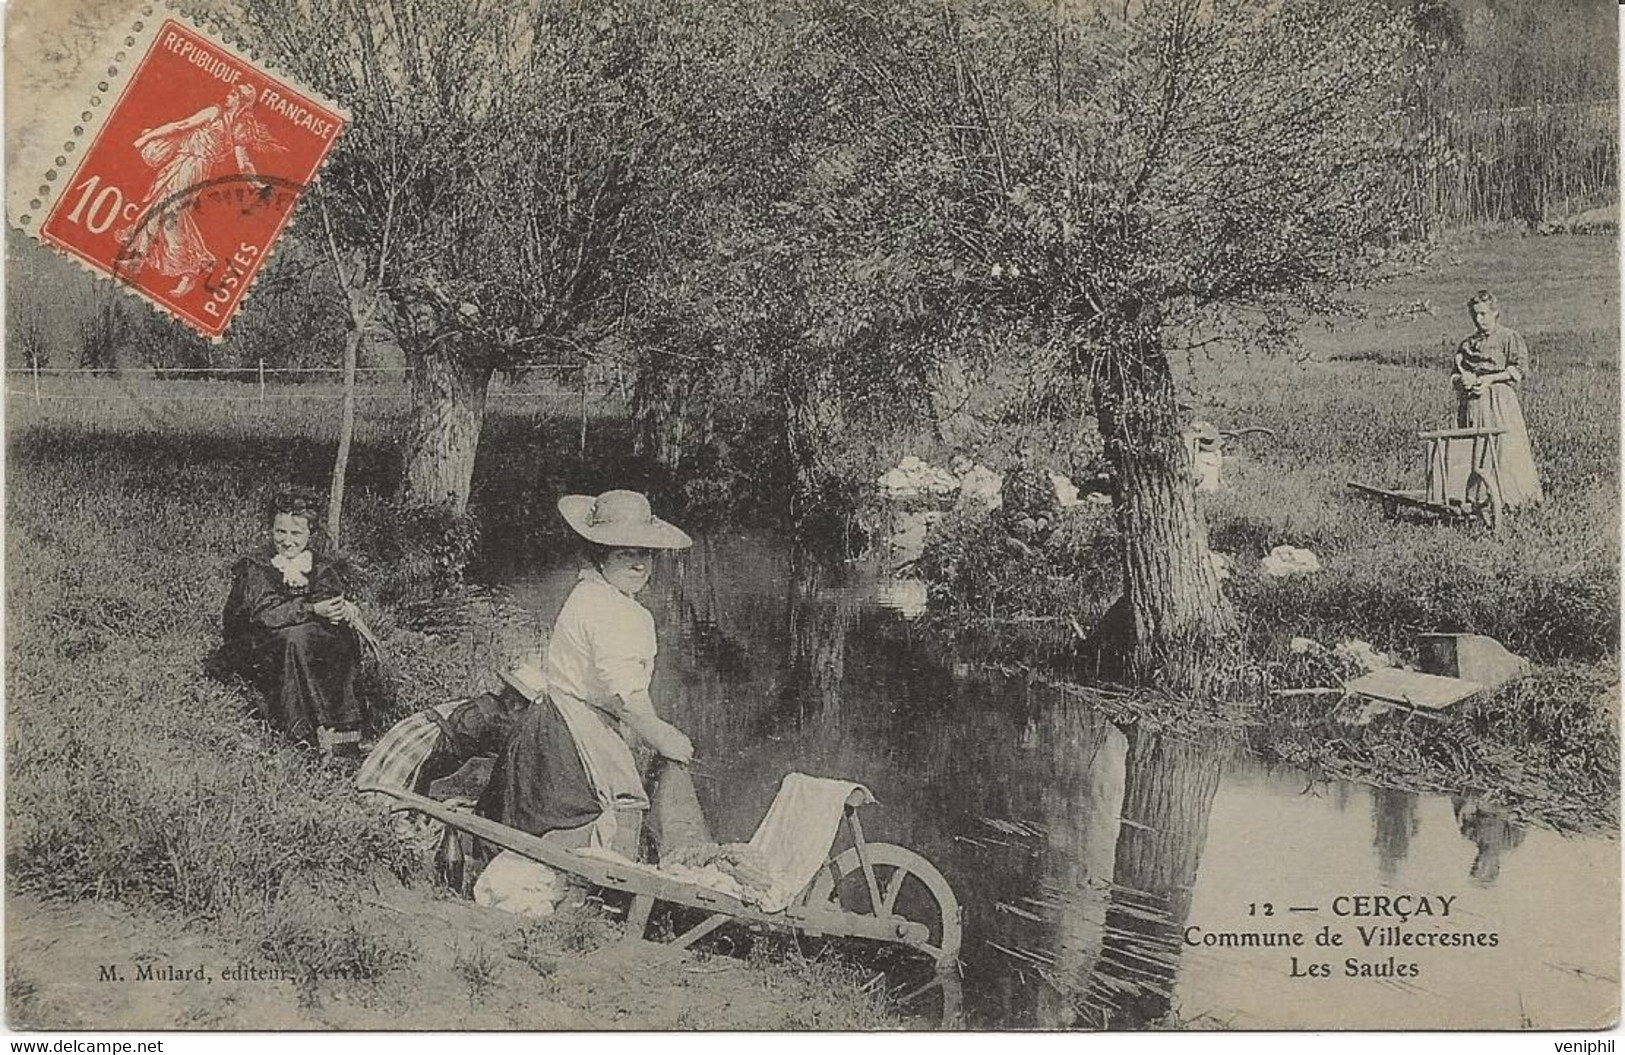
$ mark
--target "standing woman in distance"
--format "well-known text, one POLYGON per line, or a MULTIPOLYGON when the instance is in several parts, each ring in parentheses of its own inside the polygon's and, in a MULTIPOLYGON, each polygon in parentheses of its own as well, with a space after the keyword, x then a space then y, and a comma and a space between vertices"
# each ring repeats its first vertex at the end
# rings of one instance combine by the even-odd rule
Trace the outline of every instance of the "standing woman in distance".
POLYGON ((1520 334, 1500 324, 1497 300, 1488 290, 1479 290, 1467 303, 1476 332, 1460 343, 1454 358, 1453 383, 1457 398, 1456 423, 1459 428, 1480 427, 1504 429, 1499 441, 1498 473, 1503 508, 1538 506, 1544 498, 1517 390, 1531 364, 1526 343, 1520 334))

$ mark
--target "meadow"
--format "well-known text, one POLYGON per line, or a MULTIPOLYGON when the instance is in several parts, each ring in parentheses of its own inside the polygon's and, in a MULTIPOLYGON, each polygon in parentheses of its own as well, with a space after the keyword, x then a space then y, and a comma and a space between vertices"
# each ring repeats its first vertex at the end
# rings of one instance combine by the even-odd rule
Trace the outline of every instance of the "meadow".
POLYGON ((1605 665, 1617 657, 1619 598, 1619 352, 1617 274, 1613 239, 1525 238, 1480 242, 1444 254, 1437 265, 1399 279, 1364 299, 1367 318, 1306 335, 1303 360, 1251 359, 1194 366, 1189 377, 1196 413, 1229 428, 1264 425, 1274 435, 1247 437, 1225 464, 1226 487, 1209 506, 1214 548, 1245 569, 1278 543, 1310 548, 1322 558, 1323 575, 1280 580, 1239 573, 1234 586, 1262 638, 1356 636, 1401 653, 1425 630, 1479 632, 1544 665, 1573 661, 1605 665), (1547 500, 1539 509, 1517 511, 1495 535, 1475 526, 1388 518, 1377 504, 1347 489, 1350 480, 1392 488, 1421 486, 1427 475, 1417 431, 1454 424, 1449 355, 1469 330, 1464 305, 1469 293, 1483 285, 1502 288, 1503 322, 1526 335, 1533 364, 1520 392, 1547 500))

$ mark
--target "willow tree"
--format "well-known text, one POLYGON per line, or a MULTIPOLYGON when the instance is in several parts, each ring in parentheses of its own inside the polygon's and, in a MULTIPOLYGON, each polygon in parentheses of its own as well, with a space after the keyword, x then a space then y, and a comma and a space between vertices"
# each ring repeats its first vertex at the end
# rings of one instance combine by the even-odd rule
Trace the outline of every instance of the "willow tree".
POLYGON ((1061 358, 1081 393, 1076 411, 1094 419, 1117 477, 1124 596, 1120 602, 1131 672, 1189 685, 1236 633, 1237 621, 1211 560, 1176 397, 1174 363, 1195 343, 1279 345, 1297 322, 1330 304, 1338 289, 1372 271, 1399 224, 1390 171, 1402 146, 1391 134, 1407 48, 1405 25, 1370 0, 1154 0, 1045 6, 999 0, 898 0, 860 4, 813 1, 827 30, 823 51, 847 73, 854 177, 841 189, 853 256, 884 260, 911 293, 913 326, 925 333, 952 327, 1003 335, 1008 347, 1061 358))
POLYGON ((829 527, 825 515, 840 511, 832 492, 851 485, 841 461, 864 427, 917 425, 930 414, 930 370, 941 335, 922 342, 898 326, 913 304, 905 277, 881 257, 850 254, 852 215, 845 210, 856 157, 847 151, 854 129, 839 68, 819 47, 825 30, 810 12, 771 0, 730 0, 726 6, 727 43, 707 55, 716 67, 702 112, 693 115, 693 137, 709 147, 705 160, 687 173, 693 187, 674 222, 664 225, 659 268, 650 271, 636 406, 647 450, 669 470, 728 423, 751 436, 748 471, 756 478, 770 474, 792 522, 802 528, 829 527))
POLYGON ((403 463, 403 489, 414 502, 465 510, 493 375, 545 363, 582 363, 634 306, 627 296, 669 197, 684 190, 683 159, 695 153, 675 129, 672 107, 684 70, 659 0, 560 5, 539 1, 478 0, 432 5, 389 2, 274 5, 268 0, 240 0, 264 11, 251 23, 274 60, 348 107, 352 117, 315 192, 324 208, 319 220, 348 293, 356 333, 376 319, 402 347, 413 369, 411 422, 403 463))

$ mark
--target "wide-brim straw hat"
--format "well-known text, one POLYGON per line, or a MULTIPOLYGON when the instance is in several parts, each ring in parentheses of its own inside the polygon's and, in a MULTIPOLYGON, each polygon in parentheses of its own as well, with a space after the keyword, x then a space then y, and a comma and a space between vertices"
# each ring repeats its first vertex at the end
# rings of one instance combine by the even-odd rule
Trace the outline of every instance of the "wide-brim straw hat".
POLYGON ((589 542, 605 546, 653 549, 683 549, 692 545, 691 537, 679 528, 653 515, 648 499, 642 493, 628 490, 611 490, 597 496, 567 495, 558 501, 559 511, 572 529, 589 542))

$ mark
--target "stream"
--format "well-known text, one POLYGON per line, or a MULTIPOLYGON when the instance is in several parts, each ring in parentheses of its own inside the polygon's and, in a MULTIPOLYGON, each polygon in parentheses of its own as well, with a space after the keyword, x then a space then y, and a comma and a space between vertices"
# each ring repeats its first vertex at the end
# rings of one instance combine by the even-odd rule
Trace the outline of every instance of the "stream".
MULTIPOLYGON (((971 1028, 1137 1027, 1174 1013, 1188 1028, 1583 1028, 1611 1021, 1618 998, 1618 841, 1522 828, 1462 800, 1326 780, 1251 755, 1234 740, 1177 737, 1117 726, 1083 702, 1020 680, 958 671, 934 658, 913 622, 925 602, 921 584, 890 578, 873 563, 820 568, 766 533, 703 537, 687 552, 662 555, 641 601, 654 613, 661 650, 652 694, 661 713, 693 737, 699 795, 718 840, 747 841, 790 771, 867 784, 880 802, 862 813, 866 838, 911 848, 940 868, 963 906, 963 1017, 971 1028), (1302 947, 1213 945, 1301 933, 1302 947), (1377 911, 1416 910, 1423 897, 1432 914, 1400 919, 1377 911)), ((577 577, 575 554, 495 573, 523 605, 549 623, 577 577)))

